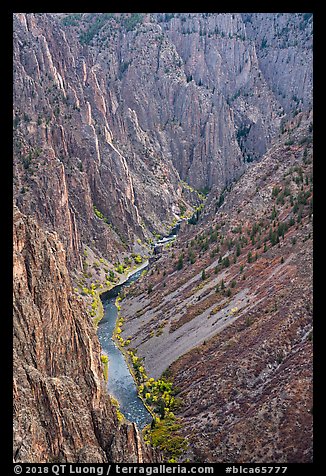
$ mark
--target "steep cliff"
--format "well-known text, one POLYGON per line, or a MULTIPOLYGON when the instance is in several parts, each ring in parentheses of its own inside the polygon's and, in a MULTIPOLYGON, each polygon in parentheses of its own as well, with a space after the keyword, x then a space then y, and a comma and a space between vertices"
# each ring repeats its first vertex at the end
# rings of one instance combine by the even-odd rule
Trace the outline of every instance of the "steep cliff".
POLYGON ((40 223, 53 230, 57 231, 66 248, 68 260, 72 268, 80 268, 79 257, 84 242, 115 262, 117 253, 129 249, 135 241, 150 236, 144 224, 151 230, 165 231, 179 211, 179 204, 183 202, 179 176, 173 167, 162 158, 162 153, 157 153, 153 140, 139 125, 137 116, 130 102, 126 108, 123 104, 125 100, 120 94, 120 45, 116 44, 104 54, 99 51, 81 45, 76 35, 62 28, 56 16, 37 14, 16 14, 14 18, 14 138, 15 196, 18 207, 36 217, 40 223), (94 213, 93 205, 105 216, 106 222, 100 220, 94 213), (112 72, 111 61, 115 65, 112 72))
POLYGON ((19 462, 104 462, 108 461, 127 462, 155 461, 157 457, 143 443, 134 425, 119 425, 115 409, 111 404, 105 389, 99 346, 95 331, 84 309, 83 304, 73 293, 66 265, 65 251, 56 234, 43 231, 33 219, 25 216, 14 207, 14 319, 14 461, 19 462))
POLYGON ((248 37, 253 41, 256 47, 258 63, 264 77, 277 99, 287 113, 309 110, 312 106, 312 85, 313 35, 313 17, 311 13, 300 13, 296 14, 286 13, 276 14, 242 14, 244 20, 248 37))
POLYGON ((190 196, 182 193, 181 178, 197 189, 216 188, 220 191, 243 173, 246 162, 260 158, 279 133, 286 114, 300 108, 307 109, 311 103, 312 60, 311 41, 312 20, 301 15, 281 15, 195 14, 15 14, 14 19, 14 126, 15 200, 21 209, 34 215, 49 228, 57 231, 67 251, 68 261, 74 269, 80 269, 80 249, 86 244, 113 261, 139 239, 148 239, 151 232, 166 232, 168 225, 194 202, 190 196), (93 205, 105 216, 106 222, 94 215, 93 205))

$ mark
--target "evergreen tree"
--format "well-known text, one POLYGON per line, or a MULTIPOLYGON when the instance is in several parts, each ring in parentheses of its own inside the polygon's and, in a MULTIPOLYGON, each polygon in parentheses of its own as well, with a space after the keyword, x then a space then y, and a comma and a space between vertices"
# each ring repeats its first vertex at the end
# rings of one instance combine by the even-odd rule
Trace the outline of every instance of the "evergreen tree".
POLYGON ((223 260, 223 263, 224 267, 229 267, 230 265, 229 257, 225 257, 223 260))
POLYGON ((177 269, 180 270, 183 268, 183 257, 181 254, 180 256, 177 263, 177 269))

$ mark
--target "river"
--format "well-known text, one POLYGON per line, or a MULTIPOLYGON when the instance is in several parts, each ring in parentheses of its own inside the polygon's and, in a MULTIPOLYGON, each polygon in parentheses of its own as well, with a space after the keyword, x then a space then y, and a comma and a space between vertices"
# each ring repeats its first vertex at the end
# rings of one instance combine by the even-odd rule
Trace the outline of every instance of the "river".
MULTIPOLYGON (((107 355, 109 359, 109 364, 107 388, 110 395, 112 395, 119 403, 121 411, 128 420, 137 424, 139 428, 143 428, 152 421, 152 417, 144 405, 138 394, 136 385, 127 365, 124 356, 117 346, 112 338, 118 315, 118 311, 115 302, 118 295, 121 290, 137 280, 143 271, 149 265, 145 262, 142 267, 130 275, 126 281, 101 294, 101 299, 104 310, 104 315, 98 326, 98 336, 102 349, 102 353, 107 355)), ((179 226, 179 222, 173 229, 168 237, 163 238, 153 246, 161 246, 166 243, 175 239, 179 226)))
POLYGON ((146 408, 138 395, 136 385, 127 365, 124 356, 115 343, 112 337, 116 323, 118 312, 115 302, 117 296, 122 289, 138 279, 146 266, 144 266, 131 275, 125 282, 102 294, 101 297, 104 309, 104 318, 99 322, 98 329, 98 336, 102 348, 102 352, 108 356, 109 360, 109 367, 107 387, 109 394, 113 396, 119 403, 121 411, 128 420, 137 424, 139 428, 144 428, 152 419, 151 415, 146 408))

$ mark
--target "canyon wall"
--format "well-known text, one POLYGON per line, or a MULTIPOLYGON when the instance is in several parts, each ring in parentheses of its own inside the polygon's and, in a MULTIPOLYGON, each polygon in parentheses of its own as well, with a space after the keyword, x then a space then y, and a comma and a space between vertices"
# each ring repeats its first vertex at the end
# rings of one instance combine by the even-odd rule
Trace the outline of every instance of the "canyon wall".
POLYGON ((119 424, 115 408, 106 392, 99 345, 95 330, 84 309, 83 303, 73 292, 67 268, 64 248, 56 233, 44 232, 33 219, 25 216, 15 207, 14 214, 14 253, 13 257, 14 271, 14 359, 14 458, 15 462, 119 462, 139 462, 154 461, 158 458, 143 442, 136 427, 131 424, 119 424))
POLYGON ((182 194, 181 178, 197 189, 216 188, 220 191, 243 173, 246 161, 258 160, 278 135, 282 124, 293 110, 311 107, 312 58, 311 39, 312 19, 301 14, 279 15, 199 14, 133 14, 129 17, 116 14, 79 14, 78 19, 69 19, 75 15, 43 14, 15 14, 14 19, 14 130, 15 200, 18 206, 58 233, 67 251, 68 261, 73 268, 81 268, 79 257, 83 243, 114 261, 118 254, 129 249, 137 239, 147 240, 152 232, 166 232, 168 226, 180 213, 180 206, 190 206, 193 202, 189 194, 182 194), (93 205, 105 216, 106 222, 94 215, 93 205))
POLYGON ((128 291, 128 296, 121 302, 121 314, 124 318, 122 337, 130 339, 132 348, 136 349, 148 376, 157 379, 162 375, 174 382, 180 405, 175 414, 182 419, 182 434, 190 442, 187 456, 193 461, 242 463, 259 462, 312 462, 312 315, 313 311, 312 248, 313 194, 311 113, 300 113, 286 125, 287 130, 258 163, 249 168, 236 183, 225 192, 223 204, 218 195, 207 204, 196 224, 184 224, 180 237, 159 255, 148 274, 128 291))
POLYGON ((312 108, 312 94, 313 90, 312 77, 313 17, 311 13, 298 14, 284 13, 274 14, 242 14, 245 24, 248 37, 253 41, 256 47, 258 63, 264 77, 277 99, 287 113, 303 110, 308 110, 312 108))

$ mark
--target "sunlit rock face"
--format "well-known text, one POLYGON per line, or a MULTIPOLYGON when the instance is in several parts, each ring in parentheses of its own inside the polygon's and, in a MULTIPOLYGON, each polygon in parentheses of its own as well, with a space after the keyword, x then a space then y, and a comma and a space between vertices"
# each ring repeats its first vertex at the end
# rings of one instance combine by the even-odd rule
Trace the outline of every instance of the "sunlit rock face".
POLYGON ((98 340, 93 325, 84 309, 83 303, 73 292, 66 264, 66 255, 62 244, 55 233, 44 232, 32 218, 26 218, 15 206, 13 235, 14 311, 13 319, 14 327, 14 417, 14 461, 19 462, 104 462, 111 461, 130 462, 157 461, 158 457, 143 442, 136 427, 130 424, 119 425, 116 412, 106 392, 98 340))

